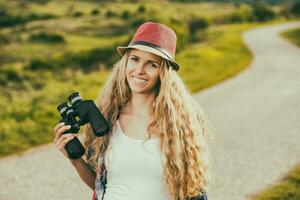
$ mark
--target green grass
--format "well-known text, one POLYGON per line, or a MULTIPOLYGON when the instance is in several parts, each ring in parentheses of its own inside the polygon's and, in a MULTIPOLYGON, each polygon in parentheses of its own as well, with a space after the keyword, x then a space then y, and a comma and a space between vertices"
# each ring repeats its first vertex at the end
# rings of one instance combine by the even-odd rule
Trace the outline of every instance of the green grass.
POLYGON ((237 74, 246 67, 247 67, 251 60, 251 54, 247 48, 243 43, 241 36, 242 32, 256 25, 245 24, 241 25, 234 25, 214 26, 208 29, 205 33, 206 42, 202 43, 197 43, 188 47, 186 50, 179 54, 177 58, 183 67, 180 73, 181 76, 192 91, 195 92, 213 85, 223 80, 231 77, 237 74))
MULTIPOLYGON (((67 96, 74 90, 81 92, 82 96, 87 99, 95 99, 102 85, 107 78, 110 72, 109 70, 95 71, 92 73, 85 73, 77 69, 72 70, 67 68, 59 71, 32 71, 24 70, 21 63, 14 63, 2 66, 2 70, 6 69, 10 71, 10 76, 12 80, 5 83, 7 85, 1 89, 0 97, 0 104, 4 109, 0 110, 0 114, 5 117, 1 120, 0 131, 1 135, 0 150, 0 155, 2 156, 22 151, 31 147, 46 143, 53 139, 52 127, 60 119, 56 109, 57 105, 66 100, 67 96)), ((234 25, 213 26, 204 33, 205 42, 194 43, 182 50, 177 56, 177 60, 181 64, 182 68, 179 73, 189 88, 194 92, 206 88, 232 76, 236 75, 242 70, 246 68, 251 60, 251 54, 243 44, 241 37, 242 32, 259 24, 234 25)))
POLYGON ((67 44, 52 44, 50 45, 46 43, 37 43, 28 41, 12 43, 2 48, 2 54, 11 55, 19 55, 11 59, 14 61, 28 61, 33 58, 57 58, 61 56, 65 53, 78 53, 82 51, 85 51, 97 48, 102 48, 109 47, 117 43, 121 43, 128 38, 125 36, 112 36, 104 37, 84 36, 76 34, 62 34, 65 38, 67 44))
POLYGON ((298 29, 295 29, 283 32, 283 33, 280 34, 291 42, 298 46, 299 48, 300 46, 300 28, 296 28, 298 29))
POLYGON ((219 3, 172 3, 160 1, 161 2, 147 2, 134 4, 130 3, 96 3, 80 1, 67 1, 62 4, 57 0, 52 0, 49 4, 45 5, 31 4, 30 9, 39 14, 44 14, 51 13, 56 15, 63 16, 68 13, 68 11, 72 6, 72 10, 81 12, 85 15, 89 15, 90 11, 95 8, 99 10, 101 16, 109 10, 119 14, 125 10, 132 12, 136 12, 137 8, 141 5, 144 5, 148 10, 152 10, 154 15, 158 13, 164 17, 174 16, 176 18, 181 18, 189 16, 200 16, 210 18, 214 17, 221 14, 226 14, 231 13, 235 9, 232 4, 224 3, 223 4, 219 3), (184 6, 184 10, 182 9, 184 6))
POLYGON ((300 198, 300 164, 298 164, 283 178, 271 187, 262 191, 258 194, 252 197, 251 199, 256 200, 299 200, 300 198))
POLYGON ((0 145, 1 151, 1 156, 21 152, 31 147, 47 143, 53 140, 53 132, 52 127, 59 121, 59 115, 56 108, 59 104, 66 100, 67 97, 72 91, 77 90, 81 92, 82 96, 88 99, 93 99, 98 92, 99 88, 107 78, 109 72, 104 70, 93 73, 87 75, 80 71, 65 70, 63 74, 53 74, 50 72, 44 72, 41 74, 26 72, 20 73, 20 76, 29 77, 34 77, 34 79, 30 79, 30 81, 24 81, 22 87, 18 84, 11 84, 1 90, 0 97, 1 95, 0 104, 2 117, 0 124, 0 133, 1 140, 0 145), (36 89, 36 85, 42 85, 42 89, 36 89))
MULTIPOLYGON (((229 14, 237 9, 231 4, 221 4, 207 3, 201 4, 161 3, 144 3, 146 10, 146 14, 137 14, 137 9, 142 4, 102 4, 80 1, 63 1, 53 0, 48 4, 44 5, 29 3, 25 10, 16 1, 6 1, 8 8, 14 12, 24 10, 24 15, 33 12, 41 15, 49 13, 57 15, 55 19, 33 21, 22 25, 0 29, 0 33, 9 39, 9 44, 0 47, 1 66, 0 71, 0 114, 1 118, 0 127, 0 156, 16 153, 52 141, 53 137, 52 129, 59 119, 59 115, 56 107, 65 100, 70 93, 75 90, 80 92, 85 99, 95 99, 101 87, 107 78, 110 72, 105 65, 110 63, 97 60, 88 70, 72 66, 89 59, 93 59, 99 48, 112 49, 128 40, 128 36, 133 34, 132 21, 124 20, 119 17, 105 18, 105 13, 108 9, 120 15, 126 9, 136 16, 130 18, 142 18, 147 20, 156 18, 159 22, 171 24, 172 18, 182 23, 174 27, 180 37, 180 42, 189 37, 185 23, 192 17, 203 17, 211 19, 229 14), (66 42, 62 44, 51 44, 40 42, 33 42, 29 40, 31 33, 43 32, 61 35, 66 42), (59 68, 34 70, 25 67, 33 60, 38 58, 47 64, 55 62, 59 68), (70 6, 74 4, 73 11, 80 11, 84 13, 83 17, 75 18, 67 14, 70 6), (99 8, 100 16, 91 16, 87 14, 94 8, 99 8)), ((196 33, 197 42, 181 44, 182 48, 178 53, 176 58, 183 68, 179 73, 191 91, 195 92, 216 84, 239 73, 247 67, 251 60, 251 55, 247 48, 243 45, 241 37, 242 32, 258 24, 237 24, 235 25, 210 26, 207 30, 196 33)), ((117 51, 109 57, 117 57, 117 51)), ((4 2, 0 0, 0 4, 4 2)))

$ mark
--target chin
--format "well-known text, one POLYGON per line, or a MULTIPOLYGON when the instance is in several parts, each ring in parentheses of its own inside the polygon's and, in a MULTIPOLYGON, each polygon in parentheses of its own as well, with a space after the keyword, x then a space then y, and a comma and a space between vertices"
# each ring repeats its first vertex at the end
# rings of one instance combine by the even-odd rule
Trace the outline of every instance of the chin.
POLYGON ((140 88, 135 86, 133 82, 132 85, 130 85, 131 92, 140 94, 144 94, 151 93, 151 89, 148 87, 142 87, 140 88))
POLYGON ((131 88, 131 92, 141 94, 152 93, 147 89, 141 89, 135 88, 131 88))

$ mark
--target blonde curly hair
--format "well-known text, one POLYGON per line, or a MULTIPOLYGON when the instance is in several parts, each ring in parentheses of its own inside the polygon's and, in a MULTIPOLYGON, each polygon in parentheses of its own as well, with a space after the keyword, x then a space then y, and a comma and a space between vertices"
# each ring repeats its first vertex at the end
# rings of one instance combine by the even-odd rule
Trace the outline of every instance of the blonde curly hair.
MULTIPOLYGON (((204 113, 202 108, 193 98, 181 79, 174 70, 172 70, 169 62, 163 59, 160 66, 160 82, 155 99, 153 103, 154 116, 155 120, 149 124, 147 131, 149 140, 153 132, 153 127, 157 127, 158 132, 160 148, 163 161, 164 179, 168 189, 169 194, 172 200, 184 200, 201 195, 208 190, 209 172, 209 151, 207 141, 208 135, 207 117, 204 113)), ((114 65, 112 73, 99 94, 96 104, 108 122, 111 129, 115 125, 121 110, 131 99, 131 92, 126 77, 125 73, 130 50, 128 50, 118 62, 114 65)), ((95 170, 98 164, 98 158, 104 158, 107 154, 110 142, 111 132, 103 137, 95 137, 91 129, 90 125, 86 125, 84 143, 86 150, 86 159, 90 166, 95 170)), ((106 170, 106 166, 102 166, 102 170, 106 170)))

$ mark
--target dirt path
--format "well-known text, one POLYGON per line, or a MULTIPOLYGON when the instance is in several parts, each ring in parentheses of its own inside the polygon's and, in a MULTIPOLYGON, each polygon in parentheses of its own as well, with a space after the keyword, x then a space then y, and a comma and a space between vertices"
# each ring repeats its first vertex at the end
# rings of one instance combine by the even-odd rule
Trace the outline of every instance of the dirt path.
POLYGON ((208 114, 216 130, 216 142, 212 146, 213 174, 213 182, 209 196, 211 200, 245 200, 248 196, 273 183, 300 161, 300 125, 299 121, 300 117, 300 49, 290 43, 278 35, 282 31, 296 26, 300 27, 300 22, 278 25, 266 26, 251 30, 244 34, 245 41, 254 55, 254 59, 250 67, 237 76, 220 84, 195 95, 208 114))
MULTIPOLYGON (((300 159, 300 137, 299 133, 300 127, 300 50, 278 36, 278 32, 300 25, 300 23, 284 24, 255 29, 248 32, 244 35, 247 42, 254 54, 254 60, 250 68, 237 76, 218 85, 195 95, 203 106, 214 125, 217 131, 216 137, 217 141, 212 147, 213 167, 213 176, 214 180, 209 193, 209 200, 242 200, 248 195, 274 182, 300 159)), ((76 200, 91 199, 91 191, 80 179, 76 172, 66 159, 50 144, 21 156, 15 156, 0 160, 0 200, 34 200, 38 199, 49 200, 76 200)))

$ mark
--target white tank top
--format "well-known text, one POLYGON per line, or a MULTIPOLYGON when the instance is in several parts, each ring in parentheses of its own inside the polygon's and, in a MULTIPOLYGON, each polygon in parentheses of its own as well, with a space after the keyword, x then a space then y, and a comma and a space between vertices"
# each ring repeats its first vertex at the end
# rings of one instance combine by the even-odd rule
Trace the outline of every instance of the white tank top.
POLYGON ((107 179, 106 190, 104 196, 104 200, 168 200, 170 199, 168 195, 166 185, 163 179, 163 166, 159 149, 159 138, 154 138, 147 141, 139 139, 135 139, 126 135, 122 130, 118 121, 117 121, 112 133, 111 144, 111 148, 107 155, 107 161, 106 165, 107 169, 107 179))

